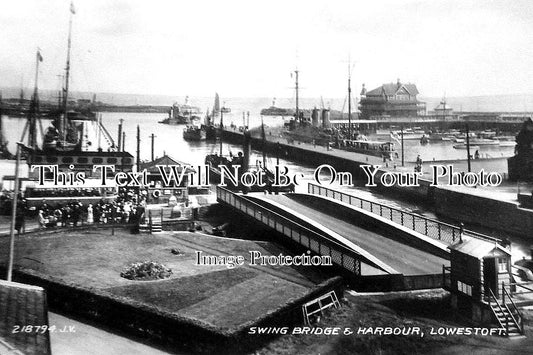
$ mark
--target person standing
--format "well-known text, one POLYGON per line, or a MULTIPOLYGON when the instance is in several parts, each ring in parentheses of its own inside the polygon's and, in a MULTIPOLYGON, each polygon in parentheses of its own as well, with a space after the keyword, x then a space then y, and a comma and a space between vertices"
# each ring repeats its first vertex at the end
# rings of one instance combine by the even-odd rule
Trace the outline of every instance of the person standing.
POLYGON ((87 224, 92 224, 94 223, 94 219, 93 210, 92 204, 89 204, 87 210, 87 224))
POLYGON ((23 208, 17 208, 15 220, 15 230, 17 231, 17 235, 25 232, 25 209, 23 208))

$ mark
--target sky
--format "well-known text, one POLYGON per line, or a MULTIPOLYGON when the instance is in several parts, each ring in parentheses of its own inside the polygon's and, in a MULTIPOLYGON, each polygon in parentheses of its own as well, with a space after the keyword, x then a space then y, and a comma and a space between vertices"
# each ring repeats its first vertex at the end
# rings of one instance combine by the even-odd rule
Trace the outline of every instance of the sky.
MULTIPOLYGON (((291 73, 298 68, 302 97, 344 97, 347 89, 347 77, 351 71, 353 93, 359 94, 362 83, 370 90, 384 83, 400 81, 415 83, 422 95, 435 97, 533 93, 533 2, 529 0, 492 1, 446 0, 296 1, 210 0, 78 0, 74 2, 76 13, 73 17, 71 89, 79 91, 163 95, 212 96, 215 91, 226 97, 291 97, 294 83, 291 73)), ((39 48, 44 59, 39 69, 39 88, 56 90, 65 67, 70 0, 0 0, 0 87, 34 87, 35 51, 39 48)))

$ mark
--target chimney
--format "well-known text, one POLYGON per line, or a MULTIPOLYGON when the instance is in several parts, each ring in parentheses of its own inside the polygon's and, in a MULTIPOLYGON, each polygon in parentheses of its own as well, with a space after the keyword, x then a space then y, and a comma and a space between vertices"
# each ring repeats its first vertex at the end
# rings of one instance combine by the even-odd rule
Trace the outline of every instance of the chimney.
POLYGON ((397 87, 399 88, 401 85, 400 79, 398 77, 397 82, 397 87))

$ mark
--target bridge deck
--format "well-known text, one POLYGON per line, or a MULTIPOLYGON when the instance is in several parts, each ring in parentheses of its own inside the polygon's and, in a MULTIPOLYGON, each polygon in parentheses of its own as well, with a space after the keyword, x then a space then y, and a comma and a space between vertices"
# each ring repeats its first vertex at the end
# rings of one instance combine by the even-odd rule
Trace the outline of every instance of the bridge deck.
POLYGON ((361 228, 354 224, 316 210, 301 203, 295 201, 283 195, 270 195, 252 194, 251 196, 267 201, 273 201, 284 206, 287 215, 294 211, 301 214, 341 235, 367 251, 399 272, 405 275, 413 275, 434 274, 442 272, 442 264, 449 264, 448 260, 433 255, 389 238, 383 235, 361 228))

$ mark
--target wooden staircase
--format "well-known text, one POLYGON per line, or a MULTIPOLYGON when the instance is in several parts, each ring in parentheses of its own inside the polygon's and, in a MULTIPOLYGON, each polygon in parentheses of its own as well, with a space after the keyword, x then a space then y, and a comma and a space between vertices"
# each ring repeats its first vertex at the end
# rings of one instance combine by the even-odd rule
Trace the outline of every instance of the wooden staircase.
POLYGON ((524 330, 522 316, 520 312, 507 292, 503 287, 503 293, 501 302, 500 303, 493 293, 490 289, 491 297, 489 305, 500 327, 506 331, 506 336, 513 338, 524 337, 524 330))
POLYGON ((150 234, 155 233, 162 232, 162 223, 161 219, 152 217, 148 219, 148 223, 140 224, 139 228, 139 232, 142 233, 146 233, 150 234))

